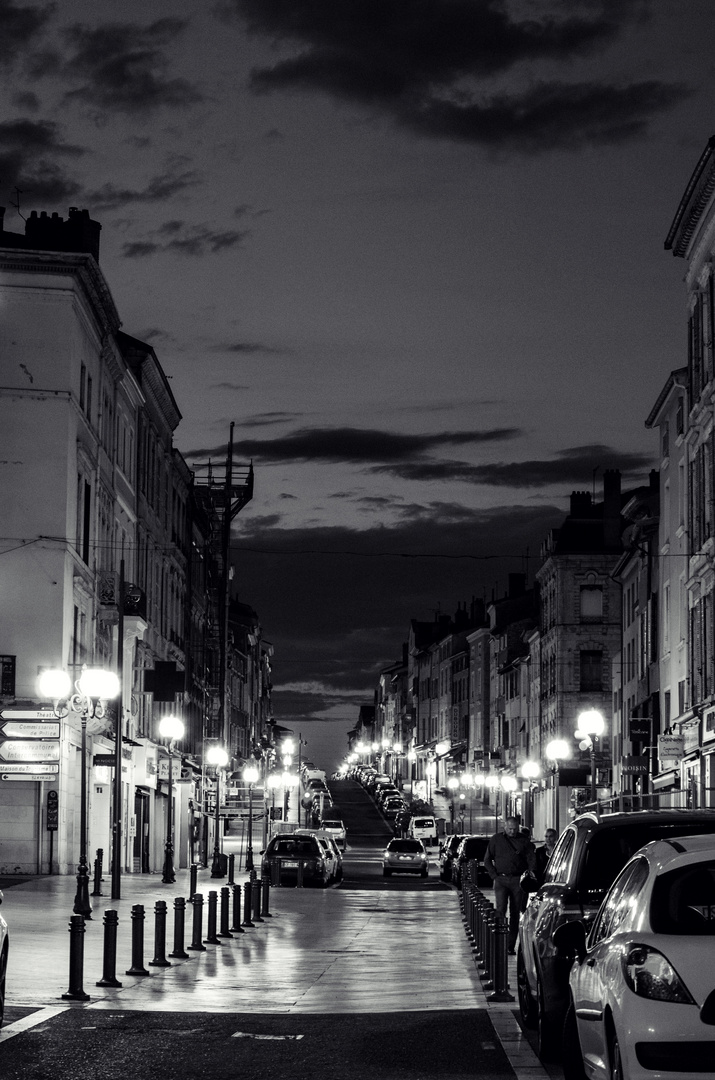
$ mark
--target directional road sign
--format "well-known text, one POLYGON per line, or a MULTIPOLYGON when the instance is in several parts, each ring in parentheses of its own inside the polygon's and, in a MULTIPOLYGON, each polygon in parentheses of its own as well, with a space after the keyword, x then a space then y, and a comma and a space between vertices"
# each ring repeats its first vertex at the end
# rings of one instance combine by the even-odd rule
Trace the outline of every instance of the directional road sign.
POLYGON ((46 778, 59 772, 59 766, 55 764, 17 763, 4 763, 0 765, 0 772, 5 776, 8 774, 21 774, 24 776, 31 774, 41 774, 46 778))
POLYGON ((34 723, 13 721, 6 721, 0 725, 3 735, 9 738, 14 737, 37 739, 59 738, 60 732, 60 726, 59 722, 34 723))
POLYGON ((6 707, 0 710, 0 719, 17 720, 48 720, 52 721, 57 719, 56 715, 52 709, 26 709, 6 707))
MULTIPOLYGON (((60 756, 59 741, 44 741, 8 740, 0 743, 0 762, 25 762, 58 761, 60 756)), ((4 767, 0 763, 0 768, 4 767)))

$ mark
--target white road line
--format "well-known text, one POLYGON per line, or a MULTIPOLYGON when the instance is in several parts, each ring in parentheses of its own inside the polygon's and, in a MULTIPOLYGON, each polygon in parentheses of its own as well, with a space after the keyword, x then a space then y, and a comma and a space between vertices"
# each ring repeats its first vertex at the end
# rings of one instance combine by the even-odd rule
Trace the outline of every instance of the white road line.
POLYGON ((230 1037, 239 1038, 250 1038, 258 1040, 300 1040, 305 1036, 301 1034, 293 1035, 281 1035, 259 1034, 243 1032, 236 1032, 230 1037))
POLYGON ((3 1027, 0 1031, 0 1043, 39 1025, 59 1014, 69 1010, 70 1006, 63 1006, 51 1007, 47 1006, 34 1012, 3 1027))

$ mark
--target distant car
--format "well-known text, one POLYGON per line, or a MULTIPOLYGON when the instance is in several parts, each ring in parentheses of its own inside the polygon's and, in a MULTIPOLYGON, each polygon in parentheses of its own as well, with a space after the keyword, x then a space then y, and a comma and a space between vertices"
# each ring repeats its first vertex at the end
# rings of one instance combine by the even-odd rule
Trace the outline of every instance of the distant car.
POLYGON ((312 882, 322 887, 326 887, 330 884, 332 873, 330 864, 326 860, 323 849, 316 836, 305 834, 297 836, 293 833, 275 834, 264 851, 261 866, 262 872, 274 879, 273 868, 277 864, 276 872, 280 883, 285 879, 291 882, 297 882, 300 863, 304 883, 312 882))
POLYGON ((428 875, 428 856, 424 845, 421 840, 395 838, 388 843, 382 858, 383 876, 388 877, 395 873, 416 873, 425 879, 428 875))
POLYGON ((387 799, 381 808, 384 815, 388 821, 395 822, 398 816, 402 813, 405 808, 405 803, 400 797, 387 799))
POLYGON ((304 830, 296 830, 292 835, 297 836, 307 835, 316 837, 323 851, 323 856, 329 868, 331 881, 338 882, 342 880, 343 876, 343 871, 342 856, 333 838, 322 830, 318 829, 304 830))
MULTIPOLYGON (((4 918, 0 914, 0 1027, 3 1023, 4 1011, 6 987, 6 977, 8 960, 9 942, 9 936, 8 925, 4 918)), ((0 890, 0 903, 2 903, 3 895, 0 890)))
POLYGON ((568 1080, 586 1076, 591 1080, 611 1080, 612 1076, 643 1080, 648 1077, 677 1080, 685 1076, 715 1077, 715 994, 712 965, 705 960, 715 952, 715 836, 696 836, 648 843, 630 860, 611 886, 587 935, 583 921, 564 923, 556 933, 556 946, 577 954, 569 979, 570 995, 563 1036, 565 1074, 568 1080))
POLYGON ((325 816, 319 823, 320 830, 325 832, 332 837, 339 849, 345 851, 347 844, 347 832, 344 824, 342 820, 336 817, 330 816, 325 816))
POLYGON ((492 886, 492 881, 484 866, 484 859, 490 837, 482 835, 470 835, 462 838, 453 858, 451 866, 451 881, 457 888, 461 888, 466 865, 473 861, 476 874, 476 879, 473 883, 478 886, 492 886))
POLYGON ((379 806, 385 802, 385 800, 391 797, 401 797, 399 790, 394 784, 386 784, 377 787, 375 790, 375 799, 379 806))
POLYGON ((543 1060, 558 1058, 561 1052, 561 1038, 569 997, 569 973, 572 959, 556 946, 554 934, 562 924, 579 919, 588 927, 593 922, 605 895, 616 877, 635 852, 652 840, 668 840, 675 844, 681 836, 715 834, 715 810, 662 809, 597 815, 591 811, 576 817, 563 831, 550 858, 542 885, 531 894, 520 920, 516 964, 517 989, 522 1020, 526 1027, 537 1027, 537 1050, 543 1060))

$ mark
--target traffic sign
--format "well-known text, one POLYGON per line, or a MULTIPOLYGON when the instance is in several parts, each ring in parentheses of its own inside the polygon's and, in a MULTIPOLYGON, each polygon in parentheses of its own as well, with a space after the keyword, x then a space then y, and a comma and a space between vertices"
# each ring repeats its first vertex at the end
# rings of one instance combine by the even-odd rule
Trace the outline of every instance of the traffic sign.
POLYGON ((3 763, 0 767, 0 771, 4 774, 20 774, 24 775, 33 774, 43 774, 43 778, 47 778, 47 776, 59 773, 59 765, 53 764, 19 763, 3 763))
POLYGON ((2 726, 2 733, 7 737, 14 737, 38 739, 59 738, 60 732, 60 725, 58 721, 41 723, 35 723, 12 721, 6 721, 2 726))
POLYGON ((52 721, 57 719, 56 715, 52 709, 25 709, 11 708, 7 707, 0 710, 0 719, 21 720, 47 720, 52 721))
POLYGON ((2 773, 0 776, 1 781, 26 781, 35 782, 52 781, 57 778, 53 775, 42 774, 34 773, 28 773, 18 774, 14 773, 10 774, 2 773))
POLYGON ((59 741, 32 742, 23 740, 8 740, 0 743, 0 760, 8 762, 12 761, 21 762, 58 761, 60 756, 59 741))

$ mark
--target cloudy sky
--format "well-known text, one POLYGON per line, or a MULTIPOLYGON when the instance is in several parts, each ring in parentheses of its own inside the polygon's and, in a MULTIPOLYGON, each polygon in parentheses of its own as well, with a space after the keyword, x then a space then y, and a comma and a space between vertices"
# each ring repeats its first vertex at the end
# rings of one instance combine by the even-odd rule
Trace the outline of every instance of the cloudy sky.
POLYGON ((256 496, 236 522, 236 572, 242 598, 255 606, 275 649, 276 713, 308 739, 310 756, 332 768, 381 668, 398 656, 410 622, 505 589, 508 571, 535 571, 541 538, 562 518, 571 489, 597 489, 604 467, 620 467, 627 485, 643 482, 654 459, 655 439, 643 423, 669 371, 685 363, 684 268, 662 246, 688 179, 715 125, 715 6, 711 0, 192 0, 36 3, 0 0, 0 202, 7 206, 6 228, 19 232, 29 211, 86 207, 103 226, 101 261, 127 332, 153 343, 183 414, 176 442, 191 463, 224 456, 230 421, 235 421, 235 459, 256 463, 256 496))

